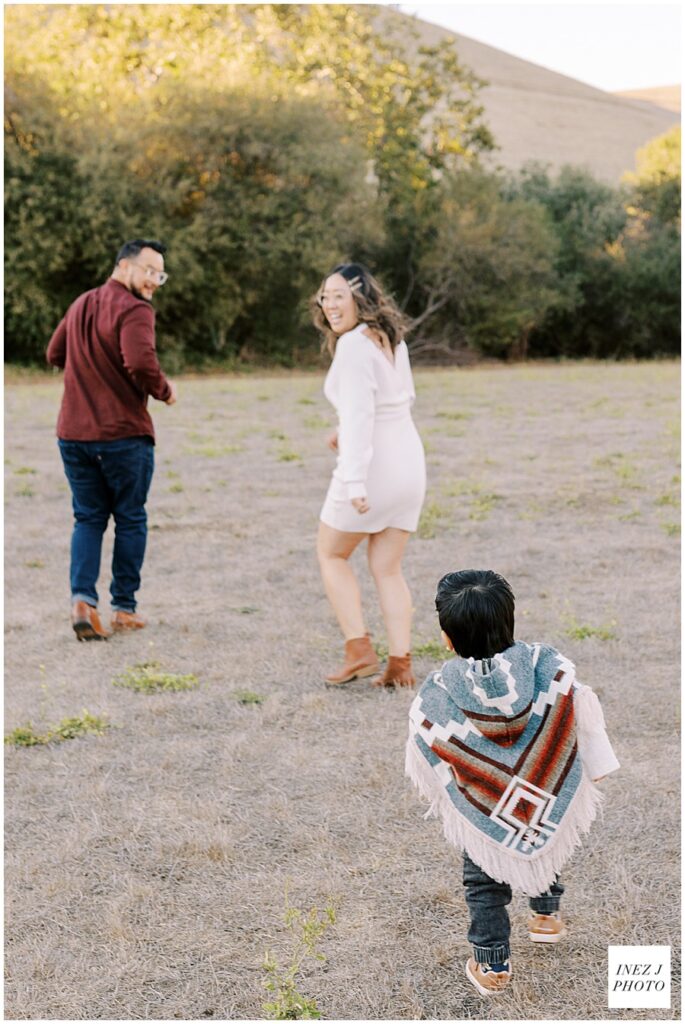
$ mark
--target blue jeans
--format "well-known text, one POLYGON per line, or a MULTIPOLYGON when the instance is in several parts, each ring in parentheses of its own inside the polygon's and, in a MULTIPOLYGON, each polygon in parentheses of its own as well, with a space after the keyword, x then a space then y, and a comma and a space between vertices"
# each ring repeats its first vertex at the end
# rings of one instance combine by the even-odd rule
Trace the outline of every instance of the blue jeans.
POLYGON ((151 437, 131 437, 118 440, 81 442, 58 439, 58 443, 67 479, 71 488, 75 527, 72 534, 70 578, 72 601, 82 600, 95 607, 99 601, 96 585, 100 569, 102 541, 110 516, 114 517, 115 533, 112 563, 111 599, 114 610, 135 611, 136 605, 135 595, 140 586, 140 573, 144 557, 147 534, 147 519, 145 505, 154 469, 154 447, 151 437))
MULTIPOLYGON (((497 964, 505 962, 509 957, 510 920, 506 908, 511 901, 512 891, 509 885, 495 881, 483 871, 464 853, 463 883, 465 888, 465 896, 471 919, 468 938, 473 947, 473 955, 476 962, 481 963, 497 964)), ((558 910, 564 889, 557 878, 548 891, 538 896, 529 898, 530 909, 537 913, 550 914, 558 910)))

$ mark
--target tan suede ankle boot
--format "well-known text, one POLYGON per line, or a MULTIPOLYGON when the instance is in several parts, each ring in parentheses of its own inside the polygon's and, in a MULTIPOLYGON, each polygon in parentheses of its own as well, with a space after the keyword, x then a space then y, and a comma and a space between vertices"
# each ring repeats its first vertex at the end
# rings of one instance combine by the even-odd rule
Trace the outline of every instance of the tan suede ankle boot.
POLYGON ((340 670, 325 677, 325 682, 329 685, 341 685, 358 677, 360 678, 370 676, 378 672, 380 668, 376 654, 368 634, 366 636, 345 641, 345 657, 344 664, 340 670))
POLYGON ((373 680, 373 685, 380 687, 392 687, 396 686, 411 687, 415 686, 416 682, 416 678, 413 672, 411 664, 411 653, 408 652, 405 656, 389 656, 384 672, 378 678, 373 680))

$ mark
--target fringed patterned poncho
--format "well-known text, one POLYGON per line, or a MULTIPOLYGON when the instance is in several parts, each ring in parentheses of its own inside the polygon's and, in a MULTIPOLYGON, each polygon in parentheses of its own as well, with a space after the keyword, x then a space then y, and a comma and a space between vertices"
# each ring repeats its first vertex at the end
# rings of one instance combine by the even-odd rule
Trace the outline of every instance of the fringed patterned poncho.
POLYGON ((432 802, 429 811, 442 819, 445 836, 493 878, 531 897, 547 890, 594 819, 601 796, 583 770, 578 751, 574 708, 575 666, 552 647, 519 642, 489 660, 453 658, 426 679, 410 708, 410 728, 406 754, 406 771, 423 796, 432 802))

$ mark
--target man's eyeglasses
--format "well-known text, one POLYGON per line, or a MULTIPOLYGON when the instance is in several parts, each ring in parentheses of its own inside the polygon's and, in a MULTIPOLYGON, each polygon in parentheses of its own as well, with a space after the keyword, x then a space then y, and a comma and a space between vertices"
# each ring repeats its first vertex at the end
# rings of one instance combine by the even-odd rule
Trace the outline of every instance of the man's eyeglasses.
POLYGON ((153 267, 148 265, 144 267, 143 266, 132 261, 133 265, 140 267, 144 272, 146 277, 155 281, 158 286, 163 286, 168 279, 168 273, 164 271, 160 271, 153 267))

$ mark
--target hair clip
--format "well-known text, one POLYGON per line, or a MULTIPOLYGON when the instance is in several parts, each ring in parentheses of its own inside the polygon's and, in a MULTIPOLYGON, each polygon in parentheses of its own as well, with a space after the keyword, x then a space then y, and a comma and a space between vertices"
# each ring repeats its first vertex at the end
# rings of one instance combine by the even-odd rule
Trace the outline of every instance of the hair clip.
POLYGON ((363 283, 361 277, 358 275, 348 282, 351 291, 361 291, 363 287, 363 283))

